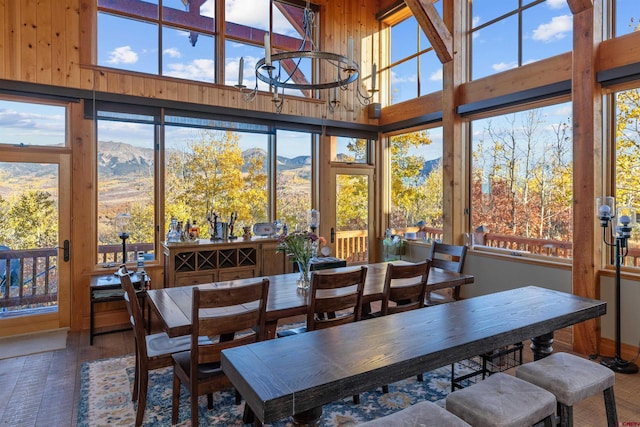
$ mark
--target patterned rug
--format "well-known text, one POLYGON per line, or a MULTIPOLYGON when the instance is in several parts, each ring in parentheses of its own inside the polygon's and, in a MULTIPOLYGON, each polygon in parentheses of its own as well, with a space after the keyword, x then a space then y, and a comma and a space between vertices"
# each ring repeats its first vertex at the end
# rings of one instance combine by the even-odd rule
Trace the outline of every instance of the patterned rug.
MULTIPOLYGON (((81 384, 78 421, 78 427, 116 425, 125 426, 134 425, 135 417, 135 408, 131 400, 131 393, 134 375, 134 354, 120 357, 87 362, 81 366, 81 384)), ((444 398, 450 392, 450 367, 444 367, 425 374, 423 382, 418 382, 415 377, 389 385, 389 394, 383 394, 380 388, 360 394, 361 403, 357 405, 349 398, 323 406, 322 426, 351 426, 395 412, 419 401, 428 400, 436 402, 444 398)), ((149 390, 143 426, 171 426, 172 374, 172 367, 152 371, 150 377, 149 390)), ((222 426, 242 426, 242 416, 245 402, 236 406, 233 389, 214 394, 214 407, 211 411, 207 409, 206 396, 201 396, 199 400, 199 420, 201 425, 222 426)), ((180 404, 180 416, 178 426, 190 426, 190 413, 189 394, 183 386, 180 404)), ((291 418, 272 424, 274 426, 293 426, 291 418)))

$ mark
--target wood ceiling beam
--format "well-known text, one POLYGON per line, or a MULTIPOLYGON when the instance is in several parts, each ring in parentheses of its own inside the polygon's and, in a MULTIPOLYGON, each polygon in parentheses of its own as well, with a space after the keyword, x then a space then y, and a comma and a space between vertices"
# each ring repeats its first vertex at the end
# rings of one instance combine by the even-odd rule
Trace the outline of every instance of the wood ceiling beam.
POLYGON ((568 5, 571 11, 574 15, 589 9, 593 8, 593 0, 567 0, 568 5))
MULTIPOLYGON (((405 0, 406 4, 409 8, 432 45, 438 57, 442 63, 450 62, 453 58, 453 38, 434 6, 431 0, 405 0)), ((591 0, 582 0, 586 2, 591 0)))

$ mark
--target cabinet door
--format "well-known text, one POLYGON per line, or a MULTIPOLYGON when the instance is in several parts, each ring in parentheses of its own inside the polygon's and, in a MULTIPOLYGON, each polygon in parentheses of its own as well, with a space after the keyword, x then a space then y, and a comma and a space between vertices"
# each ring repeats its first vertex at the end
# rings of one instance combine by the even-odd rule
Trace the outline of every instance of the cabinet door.
POLYGON ((255 269, 231 269, 227 270, 220 270, 218 276, 218 281, 225 281, 241 279, 250 278, 256 277, 256 273, 255 269))
POLYGON ((293 272, 293 265, 289 258, 283 253, 276 253, 277 243, 271 244, 263 244, 261 250, 261 260, 262 276, 267 276, 283 274, 293 272))

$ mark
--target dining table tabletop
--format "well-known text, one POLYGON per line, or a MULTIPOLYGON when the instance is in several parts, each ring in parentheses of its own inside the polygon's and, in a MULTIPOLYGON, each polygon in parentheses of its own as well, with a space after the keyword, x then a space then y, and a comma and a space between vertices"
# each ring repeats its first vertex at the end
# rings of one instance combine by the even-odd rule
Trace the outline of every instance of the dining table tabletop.
POLYGON ((292 416, 296 425, 318 425, 323 405, 389 384, 509 345, 530 339, 534 358, 549 355, 554 331, 606 314, 606 302, 582 297, 537 286, 524 286, 513 289, 333 327, 223 350, 221 364, 223 371, 260 421, 270 423, 292 416))
MULTIPOLYGON (((159 319, 165 332, 171 337, 191 334, 191 324, 192 292, 194 287, 205 289, 231 287, 254 282, 262 279, 260 277, 217 282, 179 287, 169 287, 160 289, 148 290, 147 295, 150 306, 159 319)), ((270 282, 266 311, 266 328, 267 338, 275 337, 278 320, 306 314, 309 301, 308 292, 297 288, 298 272, 280 275, 266 276, 270 282)), ((382 300, 384 283, 387 266, 390 262, 366 264, 367 274, 363 294, 363 306, 368 306, 373 302, 382 300)), ((428 279, 428 291, 432 291, 470 284, 474 282, 474 275, 458 273, 431 267, 428 279)), ((352 266, 323 270, 324 273, 347 271, 361 266, 352 266)), ((393 261, 394 264, 408 264, 408 261, 393 261)))

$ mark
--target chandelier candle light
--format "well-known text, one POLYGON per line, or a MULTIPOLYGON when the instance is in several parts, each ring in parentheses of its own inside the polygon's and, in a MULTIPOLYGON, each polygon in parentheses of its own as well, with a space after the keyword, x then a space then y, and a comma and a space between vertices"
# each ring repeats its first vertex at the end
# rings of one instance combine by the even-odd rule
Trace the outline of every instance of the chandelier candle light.
MULTIPOLYGON (((271 33, 265 33, 264 38, 265 57, 257 61, 255 68, 256 83, 254 89, 248 91, 243 83, 244 65, 244 58, 239 59, 239 71, 237 88, 242 92, 245 102, 252 102, 256 97, 258 90, 258 81, 265 82, 273 93, 272 101, 278 114, 282 111, 283 97, 278 94, 279 89, 283 95, 285 89, 312 91, 327 89, 327 105, 331 112, 340 104, 337 89, 346 90, 350 84, 359 81, 360 73, 359 67, 354 58, 354 37, 349 37, 347 43, 347 56, 318 50, 313 42, 312 29, 315 19, 315 12, 311 10, 308 0, 303 15, 302 27, 304 31, 301 43, 297 51, 286 51, 271 54, 271 33), (311 60, 319 68, 326 67, 323 76, 336 76, 313 83, 297 79, 296 75, 303 60, 311 60), (333 67, 335 72, 327 72, 333 67)), ((376 77, 377 69, 374 63, 372 67, 370 95, 364 95, 360 89, 360 84, 356 85, 356 97, 362 105, 369 105, 376 91, 376 77)))
POLYGON ((617 217, 613 216, 616 211, 615 206, 615 199, 612 197, 598 197, 596 200, 596 214, 600 220, 600 224, 603 229, 603 237, 604 243, 608 246, 614 247, 615 251, 614 257, 615 269, 615 291, 616 315, 615 332, 616 336, 615 349, 615 356, 601 359, 601 364, 608 367, 616 372, 627 374, 633 374, 639 371, 638 366, 633 362, 622 359, 621 352, 621 267, 628 252, 628 240, 631 236, 631 231, 636 222, 636 213, 635 209, 625 206, 619 207, 617 211, 617 217), (612 225, 611 235, 607 236, 607 229, 610 222, 612 225), (614 242, 610 242, 613 237, 614 242))

